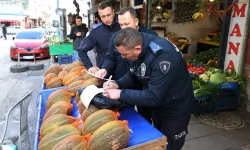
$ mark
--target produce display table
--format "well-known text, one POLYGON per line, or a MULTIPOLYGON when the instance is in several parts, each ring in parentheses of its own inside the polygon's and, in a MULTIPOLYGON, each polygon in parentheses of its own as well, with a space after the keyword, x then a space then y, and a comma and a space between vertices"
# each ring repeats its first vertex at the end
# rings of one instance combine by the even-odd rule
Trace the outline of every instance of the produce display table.
MULTIPOLYGON (((166 150, 167 141, 165 136, 159 131, 150 124, 142 117, 132 108, 126 108, 122 110, 120 110, 120 115, 119 120, 127 120, 129 125, 129 128, 132 130, 129 143, 127 148, 124 149, 128 150, 132 150, 130 149, 137 150, 150 149, 152 148, 160 150, 166 150)), ((40 132, 40 128, 42 121, 44 114, 45 116, 46 110, 46 102, 48 98, 49 95, 53 92, 59 88, 54 88, 56 89, 41 90, 37 98, 37 107, 38 113, 36 130, 35 135, 35 139, 34 150, 38 150, 40 132)), ((75 101, 75 97, 73 97, 71 101, 73 105, 72 113, 71 116, 79 118, 81 118, 75 101)))

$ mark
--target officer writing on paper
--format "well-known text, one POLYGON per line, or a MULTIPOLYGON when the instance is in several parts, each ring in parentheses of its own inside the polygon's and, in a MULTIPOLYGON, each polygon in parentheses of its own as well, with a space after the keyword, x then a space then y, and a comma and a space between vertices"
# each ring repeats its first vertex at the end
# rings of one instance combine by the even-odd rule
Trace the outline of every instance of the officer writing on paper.
MULTIPOLYGON (((98 76, 104 78, 105 76, 108 77, 112 74, 114 80, 115 79, 116 80, 122 77, 128 72, 129 72, 129 67, 125 60, 121 56, 121 55, 117 50, 114 45, 114 40, 116 36, 117 33, 115 33, 110 40, 109 43, 108 51, 105 57, 104 63, 101 68, 102 68, 95 73, 97 77, 98 76)), ((118 20, 121 28, 127 28, 129 27, 137 30, 140 32, 149 33, 147 34, 157 35, 157 33, 144 27, 138 20, 136 11, 131 7, 127 7, 122 9, 121 9, 118 14, 118 20)), ((151 108, 149 107, 137 106, 137 109, 140 114, 147 120, 151 123, 152 123, 152 115, 151 108)), ((137 85, 138 86, 133 88, 137 89, 141 89, 141 85, 137 85)))
POLYGON ((102 66, 104 59, 105 56, 107 52, 108 47, 108 43, 110 39, 114 32, 115 32, 121 29, 118 23, 114 20, 115 15, 114 10, 110 1, 104 1, 100 3, 99 2, 98 11, 98 12, 102 21, 102 23, 91 30, 89 35, 83 40, 79 48, 78 49, 80 59, 88 70, 89 71, 93 73, 99 70, 100 66, 102 66), (97 66, 93 66, 88 56, 87 52, 95 48, 96 46, 97 58, 97 66))
POLYGON ((130 66, 130 71, 125 76, 114 82, 110 82, 108 86, 106 81, 103 86, 105 90, 104 94, 111 99, 118 100, 132 105, 149 106, 156 108, 153 110, 154 116, 154 121, 155 127, 159 129, 164 134, 167 136, 169 145, 171 150, 180 150, 184 144, 186 134, 188 133, 187 128, 190 118, 191 113, 190 110, 191 103, 194 99, 193 92, 192 83, 184 60, 182 54, 177 47, 167 40, 162 38, 144 33, 141 33, 134 29, 130 28, 124 28, 126 29, 121 29, 117 35, 114 43, 122 57, 126 59, 130 66), (143 84, 143 90, 133 90, 128 88, 134 87, 138 82, 143 84))

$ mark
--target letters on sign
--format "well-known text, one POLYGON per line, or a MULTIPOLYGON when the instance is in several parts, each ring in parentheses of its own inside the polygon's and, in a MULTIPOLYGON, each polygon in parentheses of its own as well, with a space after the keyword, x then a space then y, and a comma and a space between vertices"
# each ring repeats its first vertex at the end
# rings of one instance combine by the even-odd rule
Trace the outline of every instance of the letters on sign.
POLYGON ((233 70, 238 71, 239 65, 241 60, 240 58, 242 55, 242 51, 243 35, 245 28, 246 19, 247 5, 249 3, 242 3, 240 4, 239 2, 235 4, 233 8, 233 12, 231 18, 230 29, 228 38, 227 53, 226 52, 225 66, 227 70, 233 70))

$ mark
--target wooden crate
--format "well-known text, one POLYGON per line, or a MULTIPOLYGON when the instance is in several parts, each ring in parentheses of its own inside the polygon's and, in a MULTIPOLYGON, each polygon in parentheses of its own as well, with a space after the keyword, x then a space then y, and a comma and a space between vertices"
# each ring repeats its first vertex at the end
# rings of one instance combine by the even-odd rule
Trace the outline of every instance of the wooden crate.
POLYGON ((150 141, 147 142, 127 148, 121 150, 166 150, 167 144, 167 139, 164 135, 163 137, 150 141))

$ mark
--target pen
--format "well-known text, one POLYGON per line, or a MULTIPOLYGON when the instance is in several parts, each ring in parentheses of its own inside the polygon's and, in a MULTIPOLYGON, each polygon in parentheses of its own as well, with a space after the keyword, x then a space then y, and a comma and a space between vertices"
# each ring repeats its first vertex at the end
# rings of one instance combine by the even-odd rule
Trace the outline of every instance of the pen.
POLYGON ((112 77, 112 75, 111 75, 108 80, 106 85, 106 89, 108 87, 112 77))

